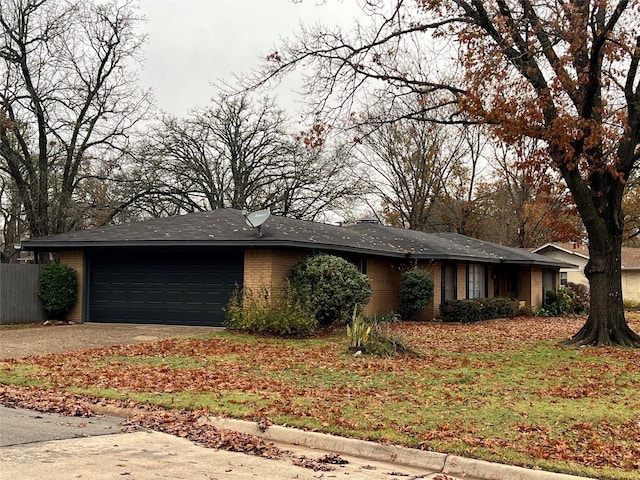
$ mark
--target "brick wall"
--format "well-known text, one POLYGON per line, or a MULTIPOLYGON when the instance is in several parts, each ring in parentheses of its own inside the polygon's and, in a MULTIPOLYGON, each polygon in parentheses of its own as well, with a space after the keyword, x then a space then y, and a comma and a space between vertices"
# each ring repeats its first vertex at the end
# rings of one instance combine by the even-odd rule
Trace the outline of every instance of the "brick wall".
POLYGON ((529 306, 534 309, 541 307, 543 303, 542 284, 542 267, 531 267, 531 278, 530 282, 531 288, 531 294, 529 306))
POLYGON ((265 287, 269 289, 271 293, 276 295, 283 290, 289 270, 305 256, 305 254, 291 251, 285 251, 266 249, 252 249, 245 251, 244 262, 244 288, 257 292, 265 287))
POLYGON ((371 300, 365 307, 364 311, 366 315, 385 314, 398 311, 399 301, 398 297, 400 285, 400 269, 394 268, 391 261, 386 259, 370 258, 367 261, 366 273, 369 279, 373 293, 371 300))
POLYGON ((60 252, 60 263, 68 265, 76 271, 78 283, 78 300, 67 316, 67 321, 82 322, 83 320, 83 304, 84 298, 83 294, 84 284, 84 258, 83 251, 79 250, 68 250, 60 252))
POLYGON ((542 293, 542 267, 522 267, 520 274, 520 291, 519 300, 524 301, 526 306, 533 309, 540 308, 542 305, 543 300, 542 293))

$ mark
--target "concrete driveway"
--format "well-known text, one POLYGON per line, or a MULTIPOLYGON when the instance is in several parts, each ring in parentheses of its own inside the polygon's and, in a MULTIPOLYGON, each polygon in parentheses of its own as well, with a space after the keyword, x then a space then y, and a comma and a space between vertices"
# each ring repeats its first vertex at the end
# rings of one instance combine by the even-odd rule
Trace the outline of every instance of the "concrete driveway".
POLYGON ((0 331, 0 359, 15 358, 39 354, 59 353, 112 346, 113 345, 142 343, 164 339, 214 333, 225 329, 220 327, 200 327, 184 326, 84 323, 86 324, 58 325, 4 329, 0 331))

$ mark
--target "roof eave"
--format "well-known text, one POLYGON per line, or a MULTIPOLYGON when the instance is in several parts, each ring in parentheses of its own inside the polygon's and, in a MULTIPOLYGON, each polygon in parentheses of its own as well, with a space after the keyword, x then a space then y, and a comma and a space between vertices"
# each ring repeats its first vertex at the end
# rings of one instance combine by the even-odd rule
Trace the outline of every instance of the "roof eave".
POLYGON ((337 251, 387 257, 406 258, 407 254, 401 250, 397 252, 334 244, 284 240, 263 240, 258 239, 248 241, 226 240, 211 241, 183 240, 138 241, 134 240, 114 241, 86 241, 70 242, 66 241, 54 242, 22 241, 22 250, 32 251, 87 249, 116 248, 131 248, 152 247, 156 248, 193 247, 248 248, 299 248, 307 250, 318 250, 337 251))
POLYGON ((158 240, 154 241, 142 240, 100 241, 77 241, 73 242, 65 241, 40 242, 36 240, 26 240, 22 242, 22 249, 32 251, 114 248, 139 248, 143 247, 166 248, 183 247, 256 248, 296 248, 308 250, 336 251, 380 257, 404 259, 430 260, 470 262, 489 264, 536 265, 563 268, 570 268, 576 266, 562 262, 541 262, 537 260, 521 259, 506 259, 502 257, 481 257, 470 255, 431 253, 417 253, 357 247, 346 245, 284 240, 255 239, 242 241, 234 240, 158 240))
POLYGON ((533 250, 532 249, 532 253, 541 254, 537 253, 545 249, 550 248, 572 255, 574 255, 584 259, 589 259, 589 256, 574 250, 567 249, 554 244, 549 243, 533 250))

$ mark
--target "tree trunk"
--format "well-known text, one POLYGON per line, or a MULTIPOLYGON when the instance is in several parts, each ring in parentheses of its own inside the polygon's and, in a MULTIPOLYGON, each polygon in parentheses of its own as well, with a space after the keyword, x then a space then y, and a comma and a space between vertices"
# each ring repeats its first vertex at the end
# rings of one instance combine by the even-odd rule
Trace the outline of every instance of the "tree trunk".
POLYGON ((590 283, 590 311, 586 322, 582 328, 565 343, 572 344, 603 346, 623 346, 640 348, 640 337, 630 329, 625 319, 622 293, 621 270, 621 251, 622 235, 609 235, 605 238, 594 238, 593 232, 589 234, 589 253, 590 259, 585 268, 585 273, 590 283))

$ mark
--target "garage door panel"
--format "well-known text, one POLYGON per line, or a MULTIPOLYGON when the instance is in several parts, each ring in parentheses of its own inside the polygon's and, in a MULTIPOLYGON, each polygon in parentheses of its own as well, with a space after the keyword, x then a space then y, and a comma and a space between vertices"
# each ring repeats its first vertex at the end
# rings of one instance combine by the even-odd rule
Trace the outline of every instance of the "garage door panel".
POLYGON ((89 312, 89 321, 103 322, 150 323, 205 325, 222 325, 224 321, 224 310, 237 284, 242 284, 243 266, 243 256, 241 252, 207 253, 184 259, 171 258, 176 254, 153 252, 127 252, 114 259, 112 253, 95 253, 90 256, 90 274, 88 294, 89 312))

